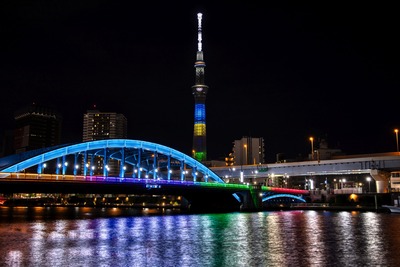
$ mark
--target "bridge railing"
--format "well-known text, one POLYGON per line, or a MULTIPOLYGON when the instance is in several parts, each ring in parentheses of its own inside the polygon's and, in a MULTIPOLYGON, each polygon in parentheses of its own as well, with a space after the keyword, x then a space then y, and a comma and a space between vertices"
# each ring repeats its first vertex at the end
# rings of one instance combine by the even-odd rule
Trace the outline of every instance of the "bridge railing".
POLYGON ((242 189, 249 188, 249 185, 239 184, 234 184, 218 183, 214 181, 203 182, 199 182, 191 180, 174 180, 172 179, 168 180, 157 178, 158 179, 148 178, 139 178, 104 176, 93 176, 73 175, 51 174, 22 173, 8 173, 0 172, 0 179, 19 180, 40 180, 59 181, 90 182, 119 183, 133 183, 156 184, 168 184, 172 185, 174 184, 197 185, 211 187, 225 187, 231 188, 242 189))

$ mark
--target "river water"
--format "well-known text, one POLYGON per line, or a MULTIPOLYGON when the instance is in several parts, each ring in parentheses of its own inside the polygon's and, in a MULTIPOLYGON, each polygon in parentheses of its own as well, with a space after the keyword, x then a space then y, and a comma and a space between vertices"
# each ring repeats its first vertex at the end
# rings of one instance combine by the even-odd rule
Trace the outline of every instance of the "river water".
POLYGON ((64 266, 141 266, 188 266, 192 267, 221 266, 391 266, 400 266, 400 214, 371 212, 327 211, 270 211, 247 213, 242 212, 211 214, 184 214, 168 210, 158 212, 149 210, 136 210, 112 208, 101 209, 91 208, 66 208, 58 207, 20 208, 0 207, 0 266, 64 266))

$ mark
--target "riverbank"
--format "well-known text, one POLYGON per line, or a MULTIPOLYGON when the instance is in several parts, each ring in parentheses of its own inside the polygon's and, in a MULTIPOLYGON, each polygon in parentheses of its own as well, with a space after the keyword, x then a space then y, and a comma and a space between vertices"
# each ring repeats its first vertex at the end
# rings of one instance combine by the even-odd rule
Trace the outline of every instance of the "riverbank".
POLYGON ((387 208, 383 207, 379 207, 359 206, 327 206, 323 207, 319 206, 310 206, 306 207, 289 207, 288 210, 316 210, 335 211, 359 211, 364 212, 368 211, 379 212, 389 212, 391 211, 387 208))
MULTIPOLYGON (((105 208, 162 209, 178 209, 184 212, 190 211, 190 205, 185 201, 180 198, 168 199, 160 197, 134 197, 124 198, 120 197, 84 198, 79 198, 74 196, 69 198, 40 197, 26 198, 5 198, 0 202, 0 206, 13 207, 80 207, 105 208)), ((326 198, 330 202, 308 202, 294 203, 290 204, 286 203, 266 204, 261 209, 249 210, 250 211, 307 210, 344 211, 359 211, 363 212, 367 211, 378 212, 391 212, 387 207, 382 207, 382 205, 392 205, 393 199, 397 199, 399 195, 385 194, 378 194, 357 195, 347 195, 343 194, 330 196, 330 198, 326 198)), ((246 210, 237 210, 241 212, 246 210)), ((224 212, 222 209, 220 212, 224 212)))
POLYGON ((372 206, 350 205, 337 205, 331 206, 327 203, 302 203, 300 204, 295 204, 288 206, 274 206, 264 207, 262 211, 283 211, 300 210, 304 210, 327 211, 346 211, 367 212, 367 211, 371 212, 375 212, 390 213, 390 209, 380 206, 372 206))

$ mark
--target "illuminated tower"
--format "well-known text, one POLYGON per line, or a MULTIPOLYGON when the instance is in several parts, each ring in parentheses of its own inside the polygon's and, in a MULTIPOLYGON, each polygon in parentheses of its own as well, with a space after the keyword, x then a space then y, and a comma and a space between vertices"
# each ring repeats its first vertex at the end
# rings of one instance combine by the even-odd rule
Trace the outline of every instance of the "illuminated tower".
POLYGON ((192 91, 195 100, 194 117, 193 149, 192 154, 195 159, 199 161, 203 161, 207 160, 206 141, 206 111, 205 104, 206 96, 208 89, 204 82, 204 74, 205 62, 203 61, 202 40, 202 28, 201 24, 202 20, 202 13, 197 13, 198 23, 198 49, 196 57, 195 65, 194 65, 196 73, 195 81, 195 85, 192 86, 192 91))

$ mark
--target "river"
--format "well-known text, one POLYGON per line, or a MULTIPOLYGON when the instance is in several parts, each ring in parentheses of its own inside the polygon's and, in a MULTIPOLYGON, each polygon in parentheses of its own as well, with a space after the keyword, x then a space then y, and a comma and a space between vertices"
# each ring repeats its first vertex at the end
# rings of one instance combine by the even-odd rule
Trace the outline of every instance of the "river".
POLYGON ((190 214, 184 214, 170 210, 159 211, 113 208, 29 207, 0 207, 0 266, 61 266, 125 266, 175 266, 205 267, 210 266, 362 266, 400 266, 400 214, 375 212, 325 211, 278 211, 190 214))

